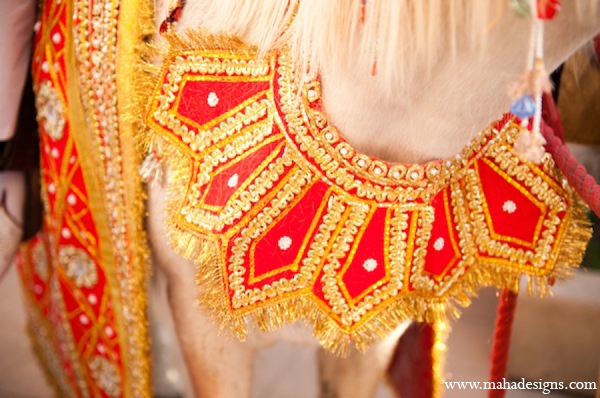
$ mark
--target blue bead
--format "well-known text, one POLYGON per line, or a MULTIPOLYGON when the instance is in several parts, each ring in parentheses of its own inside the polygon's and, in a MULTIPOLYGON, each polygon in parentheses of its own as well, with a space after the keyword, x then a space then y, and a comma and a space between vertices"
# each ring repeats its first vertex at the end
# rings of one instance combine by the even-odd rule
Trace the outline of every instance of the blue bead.
POLYGON ((535 113, 536 107, 535 102, 531 96, 526 94, 524 95, 512 104, 510 110, 511 113, 521 119, 533 117, 535 113))

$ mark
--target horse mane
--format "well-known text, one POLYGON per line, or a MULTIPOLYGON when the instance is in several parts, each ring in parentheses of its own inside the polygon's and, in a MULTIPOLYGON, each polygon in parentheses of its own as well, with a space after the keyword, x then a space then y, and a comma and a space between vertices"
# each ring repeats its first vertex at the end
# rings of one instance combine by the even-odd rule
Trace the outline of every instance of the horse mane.
MULTIPOLYGON (((328 65, 338 70, 352 68, 368 74, 376 67, 378 76, 394 90, 405 88, 415 73, 427 73, 443 58, 456 58, 463 49, 484 49, 487 33, 492 29, 502 29, 497 23, 503 13, 512 12, 504 0, 251 0, 196 0, 187 2, 185 14, 192 15, 186 26, 202 25, 211 31, 232 34, 257 47, 261 54, 285 45, 290 46, 300 74, 308 74, 328 65)), ((575 1, 580 16, 590 11, 588 6, 595 7, 599 0, 575 1)), ((525 40, 530 32, 523 32, 525 40)))
POLYGON ((366 0, 363 21, 362 0, 223 0, 215 1, 205 0, 201 1, 188 1, 186 13, 203 16, 201 23, 213 32, 226 32, 240 37, 264 52, 286 45, 291 46, 296 62, 304 71, 317 70, 324 64, 347 67, 349 63, 370 73, 376 62, 377 74, 387 81, 405 83, 408 75, 414 65, 434 65, 438 57, 456 56, 458 49, 465 44, 476 46, 481 45, 485 39, 485 34, 502 0, 366 0))

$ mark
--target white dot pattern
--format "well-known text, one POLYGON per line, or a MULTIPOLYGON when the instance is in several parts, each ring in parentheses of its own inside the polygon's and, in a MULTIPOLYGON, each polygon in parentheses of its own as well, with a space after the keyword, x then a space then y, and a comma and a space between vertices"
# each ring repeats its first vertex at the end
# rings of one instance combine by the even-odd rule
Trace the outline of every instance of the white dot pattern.
POLYGON ((511 200, 506 200, 508 201, 505 201, 502 207, 503 211, 509 214, 510 214, 514 213, 517 209, 516 203, 511 200))
POLYGON ((288 236, 282 236, 278 241, 278 245, 281 250, 287 250, 291 247, 292 243, 292 239, 288 236))
POLYGON ((227 183, 228 187, 233 188, 234 188, 238 185, 239 179, 239 178, 238 174, 233 174, 229 179, 227 183))
POLYGON ((214 92, 210 92, 207 98, 207 102, 210 107, 215 107, 218 105, 219 101, 219 99, 216 93, 214 92))
POLYGON ((378 266, 378 261, 372 258, 368 258, 370 259, 365 260, 362 266, 367 272, 371 272, 375 270, 378 266))

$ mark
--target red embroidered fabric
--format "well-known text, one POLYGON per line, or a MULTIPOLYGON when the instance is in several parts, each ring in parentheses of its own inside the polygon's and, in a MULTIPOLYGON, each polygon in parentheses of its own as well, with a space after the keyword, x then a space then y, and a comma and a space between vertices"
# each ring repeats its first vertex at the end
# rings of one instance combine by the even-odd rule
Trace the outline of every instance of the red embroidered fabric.
POLYGON ((211 274, 212 278, 198 278, 204 292, 201 300, 243 334, 245 316, 252 315, 265 330, 301 318, 313 324, 324 345, 336 350, 347 337, 361 347, 395 326, 404 318, 435 320, 485 284, 516 289, 521 275, 526 275, 531 288, 544 293, 548 277, 563 277, 568 267, 576 265, 588 232, 579 225, 580 215, 574 197, 548 155, 539 167, 519 159, 512 150, 518 127, 508 115, 480 134, 456 158, 419 165, 391 164, 356 152, 327 120, 321 101, 318 81, 308 82, 299 90, 289 55, 284 51, 260 59, 247 49, 201 49, 179 43, 165 60, 146 121, 155 143, 163 148, 174 176, 170 181, 169 214, 173 247, 197 262, 200 275, 211 274), (204 245, 203 254, 198 256, 198 245, 204 245))

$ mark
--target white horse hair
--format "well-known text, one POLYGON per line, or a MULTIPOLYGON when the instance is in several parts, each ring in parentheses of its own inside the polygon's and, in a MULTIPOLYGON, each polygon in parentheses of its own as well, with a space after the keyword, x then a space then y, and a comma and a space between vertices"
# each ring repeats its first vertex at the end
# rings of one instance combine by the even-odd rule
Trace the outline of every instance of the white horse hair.
MULTIPOLYGON (((376 59, 378 67, 378 82, 383 82, 384 92, 391 96, 399 90, 410 90, 412 74, 429 72, 438 62, 456 58, 460 48, 466 45, 476 50, 485 46, 488 33, 493 30, 503 31, 506 27, 499 24, 504 14, 512 14, 505 0, 474 1, 470 0, 367 0, 365 7, 364 22, 361 22, 361 0, 339 0, 331 1, 309 0, 271 0, 251 1, 243 0, 191 1, 186 4, 179 31, 185 27, 201 25, 212 32, 222 32, 235 35, 256 46, 263 53, 285 45, 290 46, 300 72, 320 71, 323 65, 344 69, 350 64, 358 73, 369 74, 376 59)), ((578 16, 595 12, 596 2, 588 0, 574 2, 578 16)), ((529 32, 525 29, 522 34, 525 38, 529 32)))

